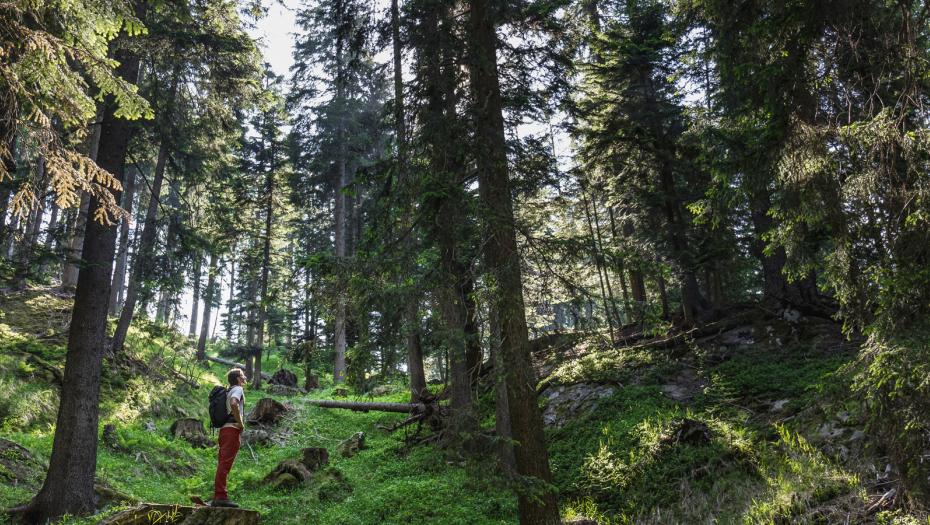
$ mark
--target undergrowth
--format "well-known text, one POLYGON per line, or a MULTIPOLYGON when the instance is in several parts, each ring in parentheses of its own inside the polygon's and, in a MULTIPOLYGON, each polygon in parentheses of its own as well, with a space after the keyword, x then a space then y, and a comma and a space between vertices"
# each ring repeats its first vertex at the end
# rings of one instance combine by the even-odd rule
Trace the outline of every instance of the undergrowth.
MULTIPOLYGON (((603 524, 694 524, 871 523, 893 525, 930 525, 925 515, 900 509, 865 513, 874 496, 866 465, 884 466, 855 440, 854 429, 866 419, 859 404, 849 402, 855 353, 801 336, 789 344, 762 342, 728 349, 690 342, 684 357, 681 348, 658 350, 609 348, 591 341, 579 343, 579 353, 553 368, 548 383, 606 382, 617 386, 614 394, 560 428, 547 429, 552 469, 565 518, 591 516, 603 524), (671 400, 662 388, 682 377, 692 377, 693 396, 681 401, 671 400), (676 432, 685 421, 698 422, 707 430, 698 440, 678 440, 676 432)), ((418 523, 453 524, 516 524, 516 503, 509 485, 498 475, 492 453, 465 460, 433 445, 405 446, 404 431, 388 433, 378 428, 399 421, 403 416, 376 412, 362 413, 316 408, 297 397, 268 396, 267 391, 245 390, 249 406, 262 397, 274 397, 292 408, 274 432, 274 444, 241 448, 230 479, 230 493, 241 505, 261 512, 265 523, 350 525, 418 523), (298 457, 303 447, 326 447, 331 453, 331 469, 306 486, 291 490, 274 489, 262 480, 281 460, 298 457), (366 448, 352 458, 336 455, 337 444, 359 430, 366 433, 366 448)), ((113 425, 115 443, 99 445, 98 481, 138 501, 187 504, 191 496, 211 497, 216 448, 200 449, 170 437, 168 428, 175 419, 191 416, 206 421, 206 393, 225 376, 224 366, 196 364, 188 340, 163 326, 141 322, 130 330, 126 356, 107 361, 101 391, 101 425, 113 425)), ((20 301, 61 312, 64 299, 29 292, 18 300, 0 300, 0 436, 29 448, 40 466, 49 460, 57 403, 54 368, 63 367, 64 341, 53 323, 19 312, 20 301)), ((39 487, 42 472, 13 486, 10 473, 0 468, 0 507, 25 503, 39 487)), ((286 367, 302 378, 303 372, 274 353, 263 362, 267 373, 286 367)), ((493 426, 493 391, 478 403, 484 428, 493 426)), ((406 386, 394 383, 392 393, 374 399, 380 401, 407 401, 406 386)), ((120 509, 110 506, 99 516, 63 520, 70 525, 93 523, 120 509)), ((333 383, 324 379, 324 388, 311 397, 334 397, 333 383)))

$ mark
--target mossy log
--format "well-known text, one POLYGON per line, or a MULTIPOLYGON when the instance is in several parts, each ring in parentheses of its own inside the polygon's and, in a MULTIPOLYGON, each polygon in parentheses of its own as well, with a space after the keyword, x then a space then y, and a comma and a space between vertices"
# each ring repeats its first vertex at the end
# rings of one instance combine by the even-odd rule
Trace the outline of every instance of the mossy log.
POLYGON ((170 523, 178 525, 258 525, 261 517, 257 511, 233 508, 200 507, 147 503, 119 513, 112 516, 101 522, 101 525, 152 525, 158 523, 170 523))

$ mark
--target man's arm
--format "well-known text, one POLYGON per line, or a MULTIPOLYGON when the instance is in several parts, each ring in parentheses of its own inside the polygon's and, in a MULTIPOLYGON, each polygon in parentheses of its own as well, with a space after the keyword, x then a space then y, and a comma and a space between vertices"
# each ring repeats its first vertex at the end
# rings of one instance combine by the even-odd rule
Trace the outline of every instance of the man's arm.
POLYGON ((240 408, 240 400, 236 397, 232 397, 230 401, 234 418, 239 429, 244 429, 244 423, 242 419, 242 412, 240 408))

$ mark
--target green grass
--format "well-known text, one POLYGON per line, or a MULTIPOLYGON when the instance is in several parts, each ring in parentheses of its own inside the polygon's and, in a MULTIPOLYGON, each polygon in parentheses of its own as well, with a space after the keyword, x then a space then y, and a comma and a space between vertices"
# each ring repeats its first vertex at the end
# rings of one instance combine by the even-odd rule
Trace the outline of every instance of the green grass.
MULTIPOLYGON (((551 464, 564 516, 594 516, 603 524, 742 524, 843 523, 847 516, 861 516, 869 497, 860 476, 870 456, 845 463, 827 452, 815 429, 839 410, 848 410, 854 423, 860 416, 849 399, 849 378, 842 372, 855 353, 823 351, 809 342, 774 346, 763 343, 725 352, 704 348, 630 351, 589 344, 582 357, 561 363, 548 380, 555 382, 609 381, 619 385, 615 394, 562 428, 547 430, 551 464), (706 380, 688 403, 678 403, 663 395, 661 386, 681 375, 684 365, 706 380), (705 422, 710 430, 710 440, 678 444, 673 435, 684 418, 705 422), (781 411, 771 411, 773 401, 789 399, 781 411)), ((491 454, 465 459, 434 445, 404 446, 404 432, 388 433, 377 427, 401 420, 402 415, 326 410, 311 406, 298 397, 273 396, 293 408, 276 430, 279 444, 241 449, 230 478, 230 495, 245 506, 262 512, 263 523, 341 525, 392 524, 512 524, 518 521, 512 487, 496 472, 491 454), (326 447, 331 453, 331 471, 317 474, 310 484, 291 490, 275 490, 262 480, 283 459, 297 458, 303 447, 326 447), (366 433, 366 448, 352 458, 337 456, 336 445, 359 430, 366 433)), ((129 354, 170 377, 182 376, 199 385, 197 389, 178 379, 158 380, 139 376, 131 359, 106 367, 101 392, 101 425, 113 424, 120 451, 99 445, 98 479, 139 501, 187 504, 191 495, 211 497, 217 449, 198 449, 169 437, 168 428, 177 417, 206 418, 206 398, 211 386, 223 381, 224 366, 196 364, 187 339, 152 323, 136 323, 129 333, 129 354), (146 431, 146 423, 155 423, 155 432, 146 431)), ((29 356, 58 367, 64 361, 61 335, 46 336, 46 322, 18 312, 16 300, 5 299, 0 325, 0 436, 26 446, 40 462, 48 462, 58 395, 47 371, 29 356)), ((0 506, 8 507, 28 500, 38 488, 38 481, 0 489, 0 506)), ((896 511, 877 515, 877 523, 892 525, 930 524, 923 515, 896 511)), ((286 366, 302 379, 303 371, 274 353, 263 362, 266 373, 286 366)), ((478 400, 483 427, 493 427, 492 392, 478 400)), ((20 299, 62 308, 57 299, 31 292, 20 299)), ((96 517, 63 520, 67 525, 90 524, 119 509, 111 507, 96 517)), ((324 389, 311 396, 332 398, 334 385, 321 368, 324 389)), ((405 386, 396 384, 395 392, 376 401, 406 401, 405 386)), ((251 406, 267 393, 246 389, 247 403, 251 406)))

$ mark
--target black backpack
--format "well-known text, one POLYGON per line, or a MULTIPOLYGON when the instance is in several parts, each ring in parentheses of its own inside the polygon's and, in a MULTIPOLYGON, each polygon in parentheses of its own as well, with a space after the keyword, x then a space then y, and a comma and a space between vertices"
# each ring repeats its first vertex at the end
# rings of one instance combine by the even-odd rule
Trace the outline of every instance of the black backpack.
POLYGON ((217 385, 211 391, 209 397, 209 413, 212 428, 220 428, 231 421, 231 415, 227 409, 226 403, 228 392, 228 388, 217 385))

